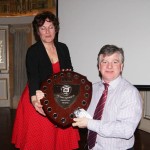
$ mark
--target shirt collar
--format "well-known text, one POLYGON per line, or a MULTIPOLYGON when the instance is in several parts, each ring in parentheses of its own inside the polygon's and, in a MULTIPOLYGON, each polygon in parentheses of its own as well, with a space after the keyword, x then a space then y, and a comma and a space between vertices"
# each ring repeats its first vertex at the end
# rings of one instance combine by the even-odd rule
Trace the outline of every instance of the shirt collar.
MULTIPOLYGON (((120 81, 122 77, 120 76, 122 75, 119 76, 114 80, 110 82, 109 83, 109 87, 113 88, 114 90, 120 81)), ((104 83, 103 79, 102 82, 103 83, 104 83)))

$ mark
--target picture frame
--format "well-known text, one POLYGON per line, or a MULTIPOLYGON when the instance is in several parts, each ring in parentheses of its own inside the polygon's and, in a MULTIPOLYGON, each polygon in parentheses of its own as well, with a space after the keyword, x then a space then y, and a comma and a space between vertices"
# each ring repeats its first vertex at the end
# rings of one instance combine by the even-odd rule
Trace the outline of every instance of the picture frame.
POLYGON ((3 72, 6 73, 8 72, 8 63, 9 65, 8 60, 9 60, 8 57, 8 50, 9 52, 8 43, 9 43, 8 38, 8 26, 3 26, 5 25, 1 26, 0 27, 0 72, 3 73, 3 72))
POLYGON ((56 1, 58 0, 31 0, 33 1, 29 0, 8 0, 6 1, 2 1, 0 4, 0 16, 22 16, 20 15, 24 16, 25 14, 25 16, 34 14, 39 11, 43 10, 47 10, 51 9, 52 11, 54 10, 55 12, 56 5, 56 1))

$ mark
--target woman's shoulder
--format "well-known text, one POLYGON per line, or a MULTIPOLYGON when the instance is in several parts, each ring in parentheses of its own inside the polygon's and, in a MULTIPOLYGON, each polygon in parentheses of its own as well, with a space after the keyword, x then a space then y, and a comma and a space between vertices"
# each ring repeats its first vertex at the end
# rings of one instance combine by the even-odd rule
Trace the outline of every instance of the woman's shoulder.
POLYGON ((67 45, 65 43, 59 42, 55 42, 56 48, 57 46, 63 48, 67 48, 67 45))
POLYGON ((42 42, 40 41, 38 41, 34 43, 28 48, 31 49, 37 49, 37 48, 42 46, 42 42))
POLYGON ((28 48, 27 53, 34 53, 40 51, 40 49, 43 49, 42 43, 39 41, 33 44, 28 48))
POLYGON ((28 48, 26 55, 26 59, 38 58, 37 59, 41 56, 42 56, 42 54, 43 48, 41 43, 39 42, 37 42, 35 43, 28 48))

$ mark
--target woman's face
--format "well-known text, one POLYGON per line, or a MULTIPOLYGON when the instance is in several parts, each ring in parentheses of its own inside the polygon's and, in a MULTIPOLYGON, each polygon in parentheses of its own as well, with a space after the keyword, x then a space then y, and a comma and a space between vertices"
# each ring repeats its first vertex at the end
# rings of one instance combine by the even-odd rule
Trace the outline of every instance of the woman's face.
POLYGON ((44 24, 40 27, 39 28, 38 35, 39 35, 41 40, 42 40, 43 43, 50 43, 54 41, 55 35, 56 33, 55 28, 52 22, 49 22, 49 20, 45 20, 44 24))

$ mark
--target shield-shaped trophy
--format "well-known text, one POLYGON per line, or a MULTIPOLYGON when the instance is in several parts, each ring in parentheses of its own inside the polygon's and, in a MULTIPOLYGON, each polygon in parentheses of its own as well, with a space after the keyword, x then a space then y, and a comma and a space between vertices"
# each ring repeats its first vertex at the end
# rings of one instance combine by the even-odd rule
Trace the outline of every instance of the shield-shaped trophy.
POLYGON ((82 108, 86 110, 88 107, 90 103, 92 94, 92 82, 88 81, 86 77, 78 73, 71 71, 62 71, 51 76, 45 81, 43 82, 41 86, 41 90, 44 92, 45 96, 42 100, 41 98, 41 104, 43 105, 43 109, 47 116, 52 122, 58 126, 63 127, 67 127, 71 125, 73 121, 74 115, 74 111, 82 108))

